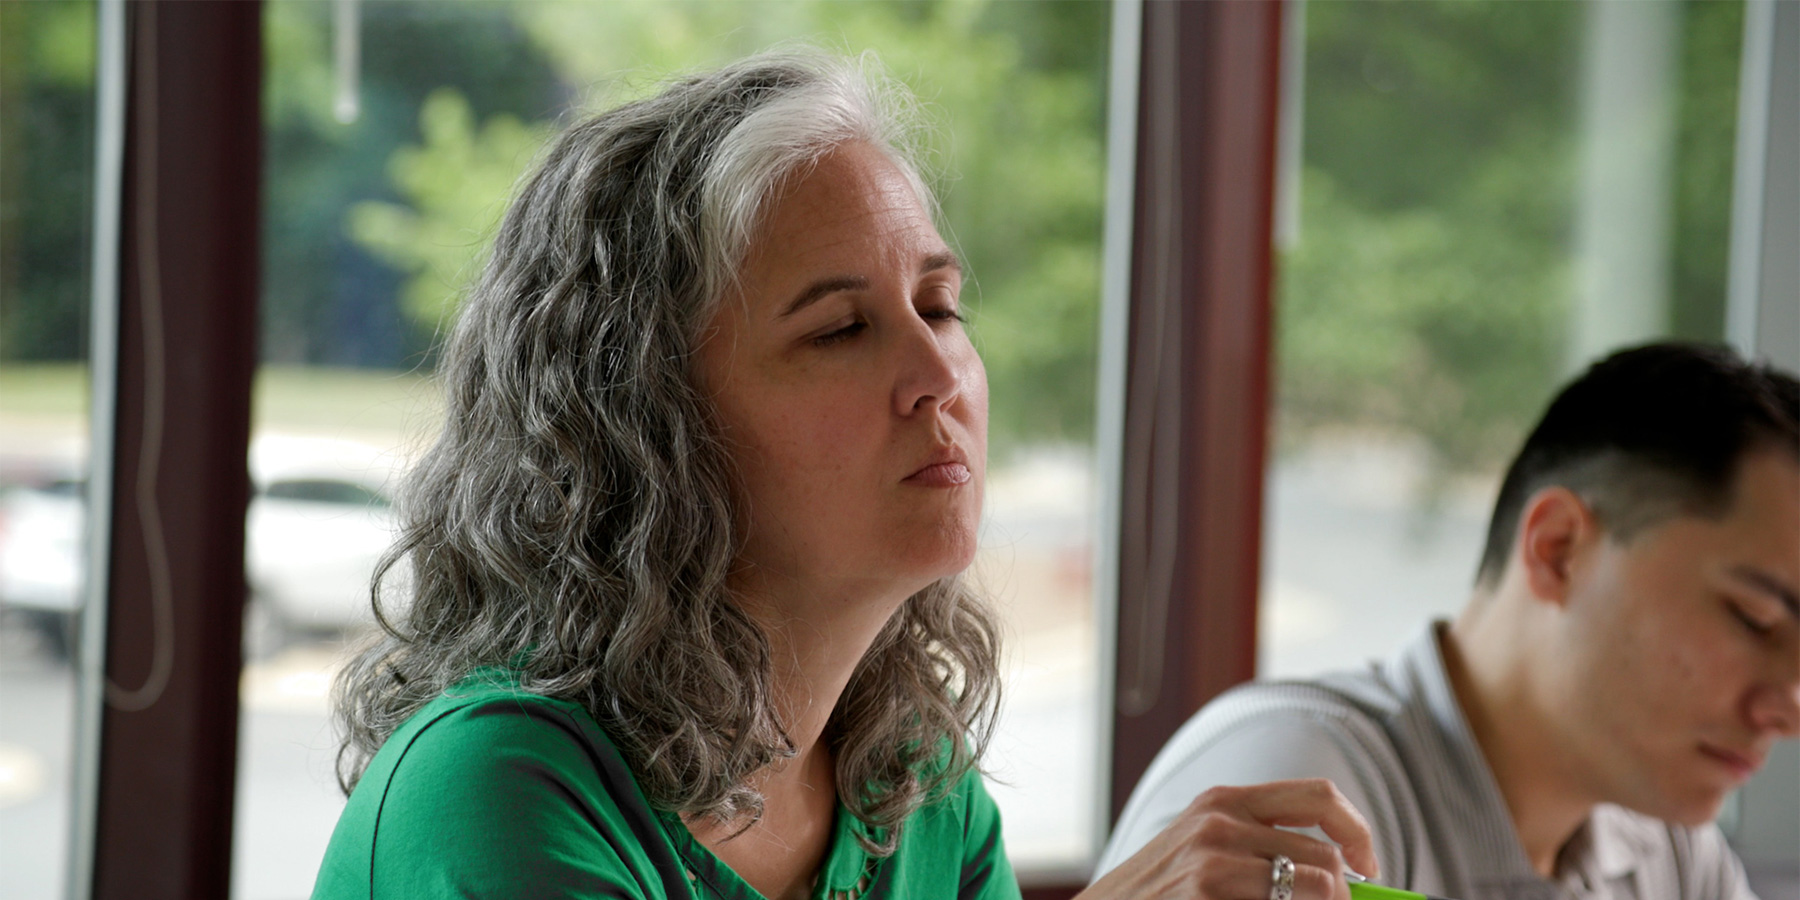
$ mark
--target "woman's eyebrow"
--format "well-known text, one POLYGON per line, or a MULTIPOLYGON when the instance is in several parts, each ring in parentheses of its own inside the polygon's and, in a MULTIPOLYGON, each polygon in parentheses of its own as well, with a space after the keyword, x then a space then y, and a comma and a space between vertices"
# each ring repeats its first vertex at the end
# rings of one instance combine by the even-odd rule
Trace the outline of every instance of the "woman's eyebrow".
POLYGON ((952 269, 961 274, 963 267, 959 258, 952 252, 947 250, 929 255, 922 262, 918 274, 923 275, 944 269, 952 269))
POLYGON ((1738 565, 1731 570, 1731 574, 1737 579, 1760 591, 1774 596, 1785 606, 1791 615, 1800 618, 1800 597, 1793 586, 1785 584, 1782 580, 1771 574, 1749 565, 1738 565))
MULTIPOLYGON (((866 290, 869 286, 868 278, 860 276, 840 276, 826 277, 810 284, 782 309, 775 318, 783 319, 796 313, 825 296, 838 291, 866 290)), ((944 251, 929 255, 922 260, 917 274, 923 275, 950 268, 961 274, 963 267, 959 259, 953 252, 944 251)))
POLYGON ((826 295, 841 291, 866 290, 869 285, 868 279, 860 276, 832 276, 814 282, 799 293, 777 316, 778 320, 790 316, 826 295))

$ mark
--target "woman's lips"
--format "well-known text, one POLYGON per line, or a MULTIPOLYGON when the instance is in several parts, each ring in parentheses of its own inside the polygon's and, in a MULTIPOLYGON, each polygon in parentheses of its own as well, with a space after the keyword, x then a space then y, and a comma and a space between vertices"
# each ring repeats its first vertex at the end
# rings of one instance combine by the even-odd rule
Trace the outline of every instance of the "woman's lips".
POLYGON ((931 487, 955 487, 968 483, 972 476, 967 464, 957 461, 945 461, 928 465, 904 479, 904 483, 916 486, 931 487))
POLYGON ((922 461, 919 468, 902 480, 902 484, 935 488, 953 488, 969 483, 972 479, 972 473, 969 467, 967 455, 954 443, 936 445, 922 461))

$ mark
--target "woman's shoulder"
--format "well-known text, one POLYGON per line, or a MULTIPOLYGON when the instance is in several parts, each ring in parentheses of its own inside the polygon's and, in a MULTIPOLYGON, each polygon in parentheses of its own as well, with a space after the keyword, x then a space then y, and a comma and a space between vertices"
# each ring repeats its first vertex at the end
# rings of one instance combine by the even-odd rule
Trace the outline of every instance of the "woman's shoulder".
POLYGON ((611 741, 592 716, 574 702, 531 692, 521 687, 517 675, 502 669, 481 669, 459 681, 416 712, 397 728, 370 762, 363 779, 386 783, 390 793, 394 784, 447 775, 496 775, 525 753, 546 755, 576 773, 582 767, 571 765, 581 757, 601 758, 618 755, 611 741))
POLYGON ((611 740, 590 714, 577 703, 527 691, 513 672, 496 668, 478 670, 457 682, 402 723, 370 761, 350 802, 377 800, 381 811, 391 812, 409 802, 435 804, 484 802, 492 792, 460 790, 460 786, 554 775, 573 782, 606 781, 602 776, 617 762, 625 783, 592 785, 611 793, 628 786, 627 796, 638 793, 611 740))
POLYGON ((506 670, 481 670, 457 683, 402 724, 372 760, 348 802, 327 851, 314 898, 363 897, 385 885, 404 886, 407 896, 461 896, 478 884, 493 889, 473 891, 480 896, 542 896, 581 887, 645 897, 685 896, 685 885, 664 883, 670 857, 669 843, 615 745, 592 716, 579 704, 526 691, 506 670))
POLYGON ((530 691, 522 686, 518 671, 499 667, 486 667, 470 673, 412 715, 391 736, 369 768, 375 770, 382 755, 389 755, 387 768, 397 768, 401 762, 416 763, 422 756, 460 758, 467 748, 518 740, 584 747, 603 754, 618 755, 613 743, 594 719, 579 703, 530 691))
MULTIPOLYGON (((521 685, 518 671, 492 666, 470 672, 399 725, 376 755, 376 761, 386 755, 390 768, 402 760, 412 761, 419 752, 457 751, 465 742, 483 742, 522 725, 593 720, 578 703, 533 692, 521 685)), ((372 759, 368 766, 372 773, 378 763, 372 759)), ((597 724, 595 732, 603 735, 597 724)))

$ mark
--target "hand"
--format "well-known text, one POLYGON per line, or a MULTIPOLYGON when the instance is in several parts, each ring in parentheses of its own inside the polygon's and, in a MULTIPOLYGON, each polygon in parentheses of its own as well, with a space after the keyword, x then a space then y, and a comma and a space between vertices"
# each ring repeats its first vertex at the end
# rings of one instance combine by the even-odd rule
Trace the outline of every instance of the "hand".
POLYGON ((1369 829, 1362 816, 1327 779, 1307 779, 1240 787, 1214 787, 1199 796, 1149 844, 1078 896, 1079 900, 1126 898, 1154 900, 1271 900, 1273 858, 1283 854, 1296 864, 1292 900, 1349 900, 1346 867, 1371 877, 1380 874, 1369 829), (1320 827, 1337 845, 1274 827, 1320 827))

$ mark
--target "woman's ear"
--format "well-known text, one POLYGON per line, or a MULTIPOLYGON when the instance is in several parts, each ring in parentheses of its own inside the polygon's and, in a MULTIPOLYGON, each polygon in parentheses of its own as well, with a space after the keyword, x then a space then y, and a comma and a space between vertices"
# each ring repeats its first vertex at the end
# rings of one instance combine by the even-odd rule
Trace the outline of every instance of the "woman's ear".
POLYGON ((1576 494, 1564 487, 1554 486, 1538 490, 1525 504, 1514 548, 1532 594, 1538 599, 1562 605, 1569 597, 1572 563, 1599 538, 1598 522, 1591 508, 1576 494))

